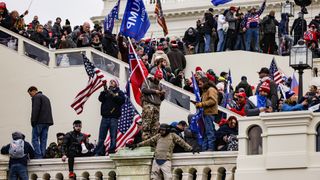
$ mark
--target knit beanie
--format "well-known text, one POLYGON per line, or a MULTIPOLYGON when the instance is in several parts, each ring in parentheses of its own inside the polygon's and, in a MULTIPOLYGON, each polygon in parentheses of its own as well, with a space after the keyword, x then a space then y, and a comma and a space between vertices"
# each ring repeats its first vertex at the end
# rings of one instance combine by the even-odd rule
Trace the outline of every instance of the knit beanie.
POLYGON ((270 92, 270 81, 269 80, 265 80, 267 81, 263 82, 259 89, 259 92, 263 91, 269 94, 270 92))

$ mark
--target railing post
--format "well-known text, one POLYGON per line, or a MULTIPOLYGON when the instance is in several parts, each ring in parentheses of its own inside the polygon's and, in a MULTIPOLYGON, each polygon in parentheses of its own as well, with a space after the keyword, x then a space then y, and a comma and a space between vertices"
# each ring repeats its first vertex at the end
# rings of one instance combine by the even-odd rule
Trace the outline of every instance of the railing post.
POLYGON ((234 175, 232 171, 227 170, 226 172, 226 176, 225 180, 234 180, 234 175))
POLYGON ((19 55, 25 55, 24 42, 21 38, 18 38, 18 45, 17 50, 19 55))
POLYGON ((56 59, 55 52, 54 52, 50 50, 48 51, 49 55, 49 65, 48 63, 49 68, 53 68, 57 66, 56 63, 56 59))
POLYGON ((186 173, 182 173, 182 180, 191 180, 192 178, 191 179, 191 174, 187 172, 186 173))
POLYGON ((134 150, 123 149, 117 152, 116 154, 110 155, 110 157, 114 162, 116 166, 116 176, 118 180, 128 180, 126 179, 135 180, 149 180, 150 178, 150 174, 153 156, 154 153, 151 151, 151 147, 140 147, 133 151, 134 150))
POLYGON ((0 155, 0 180, 7 180, 8 178, 8 157, 3 155, 0 155))

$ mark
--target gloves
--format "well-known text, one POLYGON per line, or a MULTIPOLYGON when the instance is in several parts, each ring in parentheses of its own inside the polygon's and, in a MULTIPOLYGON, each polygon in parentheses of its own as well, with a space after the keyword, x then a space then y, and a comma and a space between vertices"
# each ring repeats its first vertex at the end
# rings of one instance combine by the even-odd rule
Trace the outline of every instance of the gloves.
POLYGON ((137 149, 137 144, 126 144, 126 147, 131 148, 129 149, 134 150, 136 147, 137 149))
POLYGON ((198 148, 193 148, 192 151, 193 154, 197 153, 200 154, 200 152, 198 148))

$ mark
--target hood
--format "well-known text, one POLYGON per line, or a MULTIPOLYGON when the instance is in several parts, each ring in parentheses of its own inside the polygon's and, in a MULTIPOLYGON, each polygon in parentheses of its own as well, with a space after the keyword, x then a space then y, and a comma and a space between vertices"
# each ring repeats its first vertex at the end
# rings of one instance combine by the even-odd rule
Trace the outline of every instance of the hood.
POLYGON ((14 140, 23 139, 24 141, 25 135, 20 132, 17 131, 17 132, 12 133, 12 139, 14 140))

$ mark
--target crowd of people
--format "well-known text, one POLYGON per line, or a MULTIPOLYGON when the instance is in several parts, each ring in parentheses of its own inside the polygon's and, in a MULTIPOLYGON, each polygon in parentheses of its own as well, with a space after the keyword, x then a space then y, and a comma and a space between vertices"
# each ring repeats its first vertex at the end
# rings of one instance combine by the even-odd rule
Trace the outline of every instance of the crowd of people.
MULTIPOLYGON (((202 121, 205 128, 201 131, 203 139, 199 142, 199 135, 191 126, 194 120, 194 114, 183 120, 169 124, 160 124, 160 108, 166 93, 159 82, 165 80, 187 91, 194 93, 194 85, 191 78, 185 78, 184 71, 186 64, 185 54, 188 54, 234 50, 243 50, 285 55, 289 52, 291 46, 297 43, 302 37, 317 56, 320 23, 320 19, 317 15, 308 26, 300 13, 289 33, 288 20, 288 14, 282 14, 280 23, 275 18, 275 12, 272 11, 260 21, 260 17, 266 6, 265 0, 258 10, 253 7, 245 14, 241 12, 240 8, 232 7, 220 14, 214 16, 212 7, 204 14, 204 18, 196 22, 196 28, 192 27, 188 28, 183 38, 171 38, 167 37, 158 39, 145 38, 138 42, 133 41, 137 54, 142 60, 151 75, 144 82, 141 88, 142 121, 138 124, 140 131, 135 138, 134 143, 126 145, 132 149, 142 146, 149 145, 155 146, 155 157, 152 170, 152 178, 159 178, 161 172, 166 179, 171 177, 171 163, 172 153, 191 152, 238 150, 238 122, 235 116, 227 116, 222 112, 218 111, 218 106, 223 106, 241 116, 257 116, 262 113, 305 110, 320 103, 320 92, 316 86, 311 86, 309 91, 299 100, 292 90, 290 78, 280 84, 276 84, 271 77, 270 70, 264 66, 259 72, 260 82, 256 88, 250 85, 245 76, 241 77, 241 81, 234 89, 228 80, 230 75, 226 72, 222 71, 219 76, 211 69, 204 72, 200 66, 195 69, 195 78, 200 90, 201 101, 193 103, 198 110, 203 110, 202 121), (276 26, 278 26, 279 44, 275 43, 276 26), (294 38, 290 37, 294 31, 294 38)), ((50 100, 34 86, 29 88, 28 92, 32 99, 31 125, 32 129, 32 146, 25 140, 25 136, 19 132, 12 133, 12 142, 1 149, 1 154, 10 154, 9 171, 10 179, 27 179, 27 158, 60 158, 64 161, 68 160, 70 178, 74 178, 74 157, 112 154, 116 152, 116 143, 118 124, 121 114, 121 108, 125 101, 124 91, 120 90, 118 81, 114 78, 109 84, 105 86, 99 97, 101 104, 101 119, 98 142, 93 144, 89 140, 90 134, 81 133, 82 124, 80 120, 73 121, 73 130, 67 133, 61 132, 56 134, 57 142, 51 142, 47 148, 47 139, 49 128, 53 123, 50 100), (107 151, 104 143, 108 130, 110 134, 110 146, 107 151)), ((126 38, 120 35, 115 35, 107 31, 102 33, 102 27, 95 25, 93 31, 87 21, 80 26, 71 27, 68 19, 62 27, 62 19, 58 17, 52 26, 52 21, 48 21, 45 25, 41 25, 36 15, 30 24, 25 25, 24 16, 28 15, 28 10, 21 15, 16 11, 8 11, 5 3, 0 2, 0 25, 51 49, 82 47, 93 47, 123 61, 128 63, 128 43, 126 38)), ((1 43, 6 43, 11 37, 4 32, 0 32, 1 43)))

